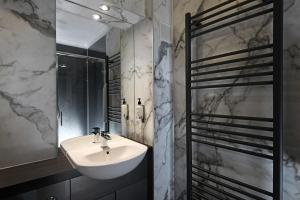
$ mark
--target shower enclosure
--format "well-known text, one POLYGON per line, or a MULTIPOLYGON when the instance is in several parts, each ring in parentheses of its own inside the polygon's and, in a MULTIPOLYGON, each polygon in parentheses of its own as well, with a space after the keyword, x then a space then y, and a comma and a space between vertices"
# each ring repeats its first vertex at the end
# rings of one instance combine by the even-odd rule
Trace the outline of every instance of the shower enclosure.
POLYGON ((58 52, 57 57, 58 68, 57 73, 57 83, 58 119, 59 143, 65 139, 88 134, 93 127, 100 127, 102 131, 107 127, 106 110, 106 71, 105 67, 106 65, 105 58, 90 57, 85 55, 76 54, 72 53, 58 52))

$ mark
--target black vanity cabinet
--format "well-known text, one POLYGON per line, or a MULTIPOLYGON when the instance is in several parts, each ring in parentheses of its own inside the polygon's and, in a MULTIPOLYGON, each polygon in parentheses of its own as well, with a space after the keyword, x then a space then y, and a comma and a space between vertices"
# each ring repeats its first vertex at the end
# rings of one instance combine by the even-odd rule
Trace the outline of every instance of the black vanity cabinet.
POLYGON ((2 200, 136 200, 150 200, 148 197, 148 182, 146 178, 133 184, 129 184, 126 180, 122 179, 118 179, 106 181, 100 181, 88 178, 89 177, 81 176, 73 179, 58 183, 35 190, 27 192, 11 197, 2 200))
POLYGON ((116 192, 116 200, 150 200, 149 196, 148 198, 148 194, 147 187, 148 189, 147 180, 145 179, 136 183, 123 188, 117 191, 116 192))
POLYGON ((5 198, 2 200, 70 200, 70 183, 68 179, 67 181, 65 181, 48 186, 38 189, 20 194, 12 197, 5 198))
POLYGON ((143 175, 145 171, 144 172, 145 167, 142 162, 142 165, 132 172, 122 177, 110 180, 97 180, 93 179, 83 176, 78 177, 70 180, 71 186, 71 200, 123 200, 151 200, 148 197, 148 190, 149 192, 148 185, 149 185, 147 177, 143 175))

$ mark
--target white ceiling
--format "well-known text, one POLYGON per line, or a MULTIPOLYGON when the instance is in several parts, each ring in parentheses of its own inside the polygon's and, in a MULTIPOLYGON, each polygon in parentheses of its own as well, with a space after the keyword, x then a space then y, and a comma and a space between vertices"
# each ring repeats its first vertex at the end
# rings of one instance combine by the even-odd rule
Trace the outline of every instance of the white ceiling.
POLYGON ((122 29, 129 28, 132 24, 136 23, 142 19, 142 16, 136 14, 123 8, 117 7, 116 5, 108 4, 106 0, 56 0, 56 37, 57 43, 73 46, 84 48, 88 48, 95 42, 99 39, 103 37, 109 31, 111 27, 116 27, 122 29), (110 10, 106 12, 100 10, 99 7, 102 4, 107 4, 111 6, 110 10), (92 17, 93 14, 98 14, 102 17, 100 21, 95 21, 92 17))
POLYGON ((110 28, 110 27, 105 24, 95 21, 92 19, 88 19, 68 12, 58 9, 57 8, 56 23, 57 30, 56 33, 56 43, 72 46, 83 48, 87 48, 91 46, 95 42, 106 34, 110 28))
POLYGON ((64 8, 66 5, 63 0, 57 0, 56 17, 56 43, 72 46, 83 48, 87 48, 91 46, 95 42, 102 37, 109 31, 110 27, 103 23, 96 21, 92 19, 92 15, 85 17, 76 13, 77 11, 71 12, 64 8))

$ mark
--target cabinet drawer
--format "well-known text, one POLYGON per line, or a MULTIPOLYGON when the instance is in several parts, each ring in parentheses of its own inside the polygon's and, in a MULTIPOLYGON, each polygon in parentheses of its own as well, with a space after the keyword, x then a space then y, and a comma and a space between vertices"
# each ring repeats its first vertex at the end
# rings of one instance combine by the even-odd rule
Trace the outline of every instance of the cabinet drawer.
POLYGON ((28 192, 15 196, 4 199, 7 200, 69 200, 70 198, 70 180, 66 181, 55 184, 45 187, 35 190, 28 192))
POLYGON ((147 180, 145 179, 135 184, 127 186, 128 187, 123 188, 120 190, 116 191, 116 200, 148 200, 147 180))

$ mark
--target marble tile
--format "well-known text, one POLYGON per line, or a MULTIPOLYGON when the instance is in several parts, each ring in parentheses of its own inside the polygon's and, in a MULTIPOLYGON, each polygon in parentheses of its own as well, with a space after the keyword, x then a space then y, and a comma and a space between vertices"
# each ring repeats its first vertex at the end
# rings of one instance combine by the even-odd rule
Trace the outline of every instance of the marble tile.
POLYGON ((186 198, 186 170, 185 133, 186 132, 185 119, 186 112, 185 107, 185 42, 185 37, 184 33, 185 27, 185 13, 190 12, 193 14, 196 13, 202 4, 202 1, 194 0, 183 1, 179 0, 173 0, 173 15, 172 19, 173 23, 173 77, 173 97, 174 119, 174 175, 175 173, 174 181, 175 199, 182 200, 186 198))
POLYGON ((10 1, 0 0, 0 7, 0 82, 0 168, 32 162, 52 158, 56 156, 57 146, 56 93, 56 69, 55 46, 55 2, 44 0, 14 1, 10 1))
POLYGON ((154 65, 153 74, 154 80, 153 84, 154 116, 154 141, 153 145, 154 157, 154 199, 163 199, 167 200, 174 199, 174 191, 173 184, 174 180, 173 165, 174 158, 173 149, 173 100, 172 95, 173 80, 172 57, 171 20, 172 0, 153 0, 153 39, 154 65))
POLYGON ((299 91, 300 87, 300 41, 299 31, 300 29, 300 23, 298 19, 300 7, 300 2, 295 0, 285 0, 284 4, 285 9, 284 16, 284 84, 284 137, 285 141, 284 146, 284 170, 283 174, 284 180, 284 200, 300 199, 300 150, 299 146, 300 142, 300 128, 299 121, 300 105, 299 101, 300 97, 299 91))

